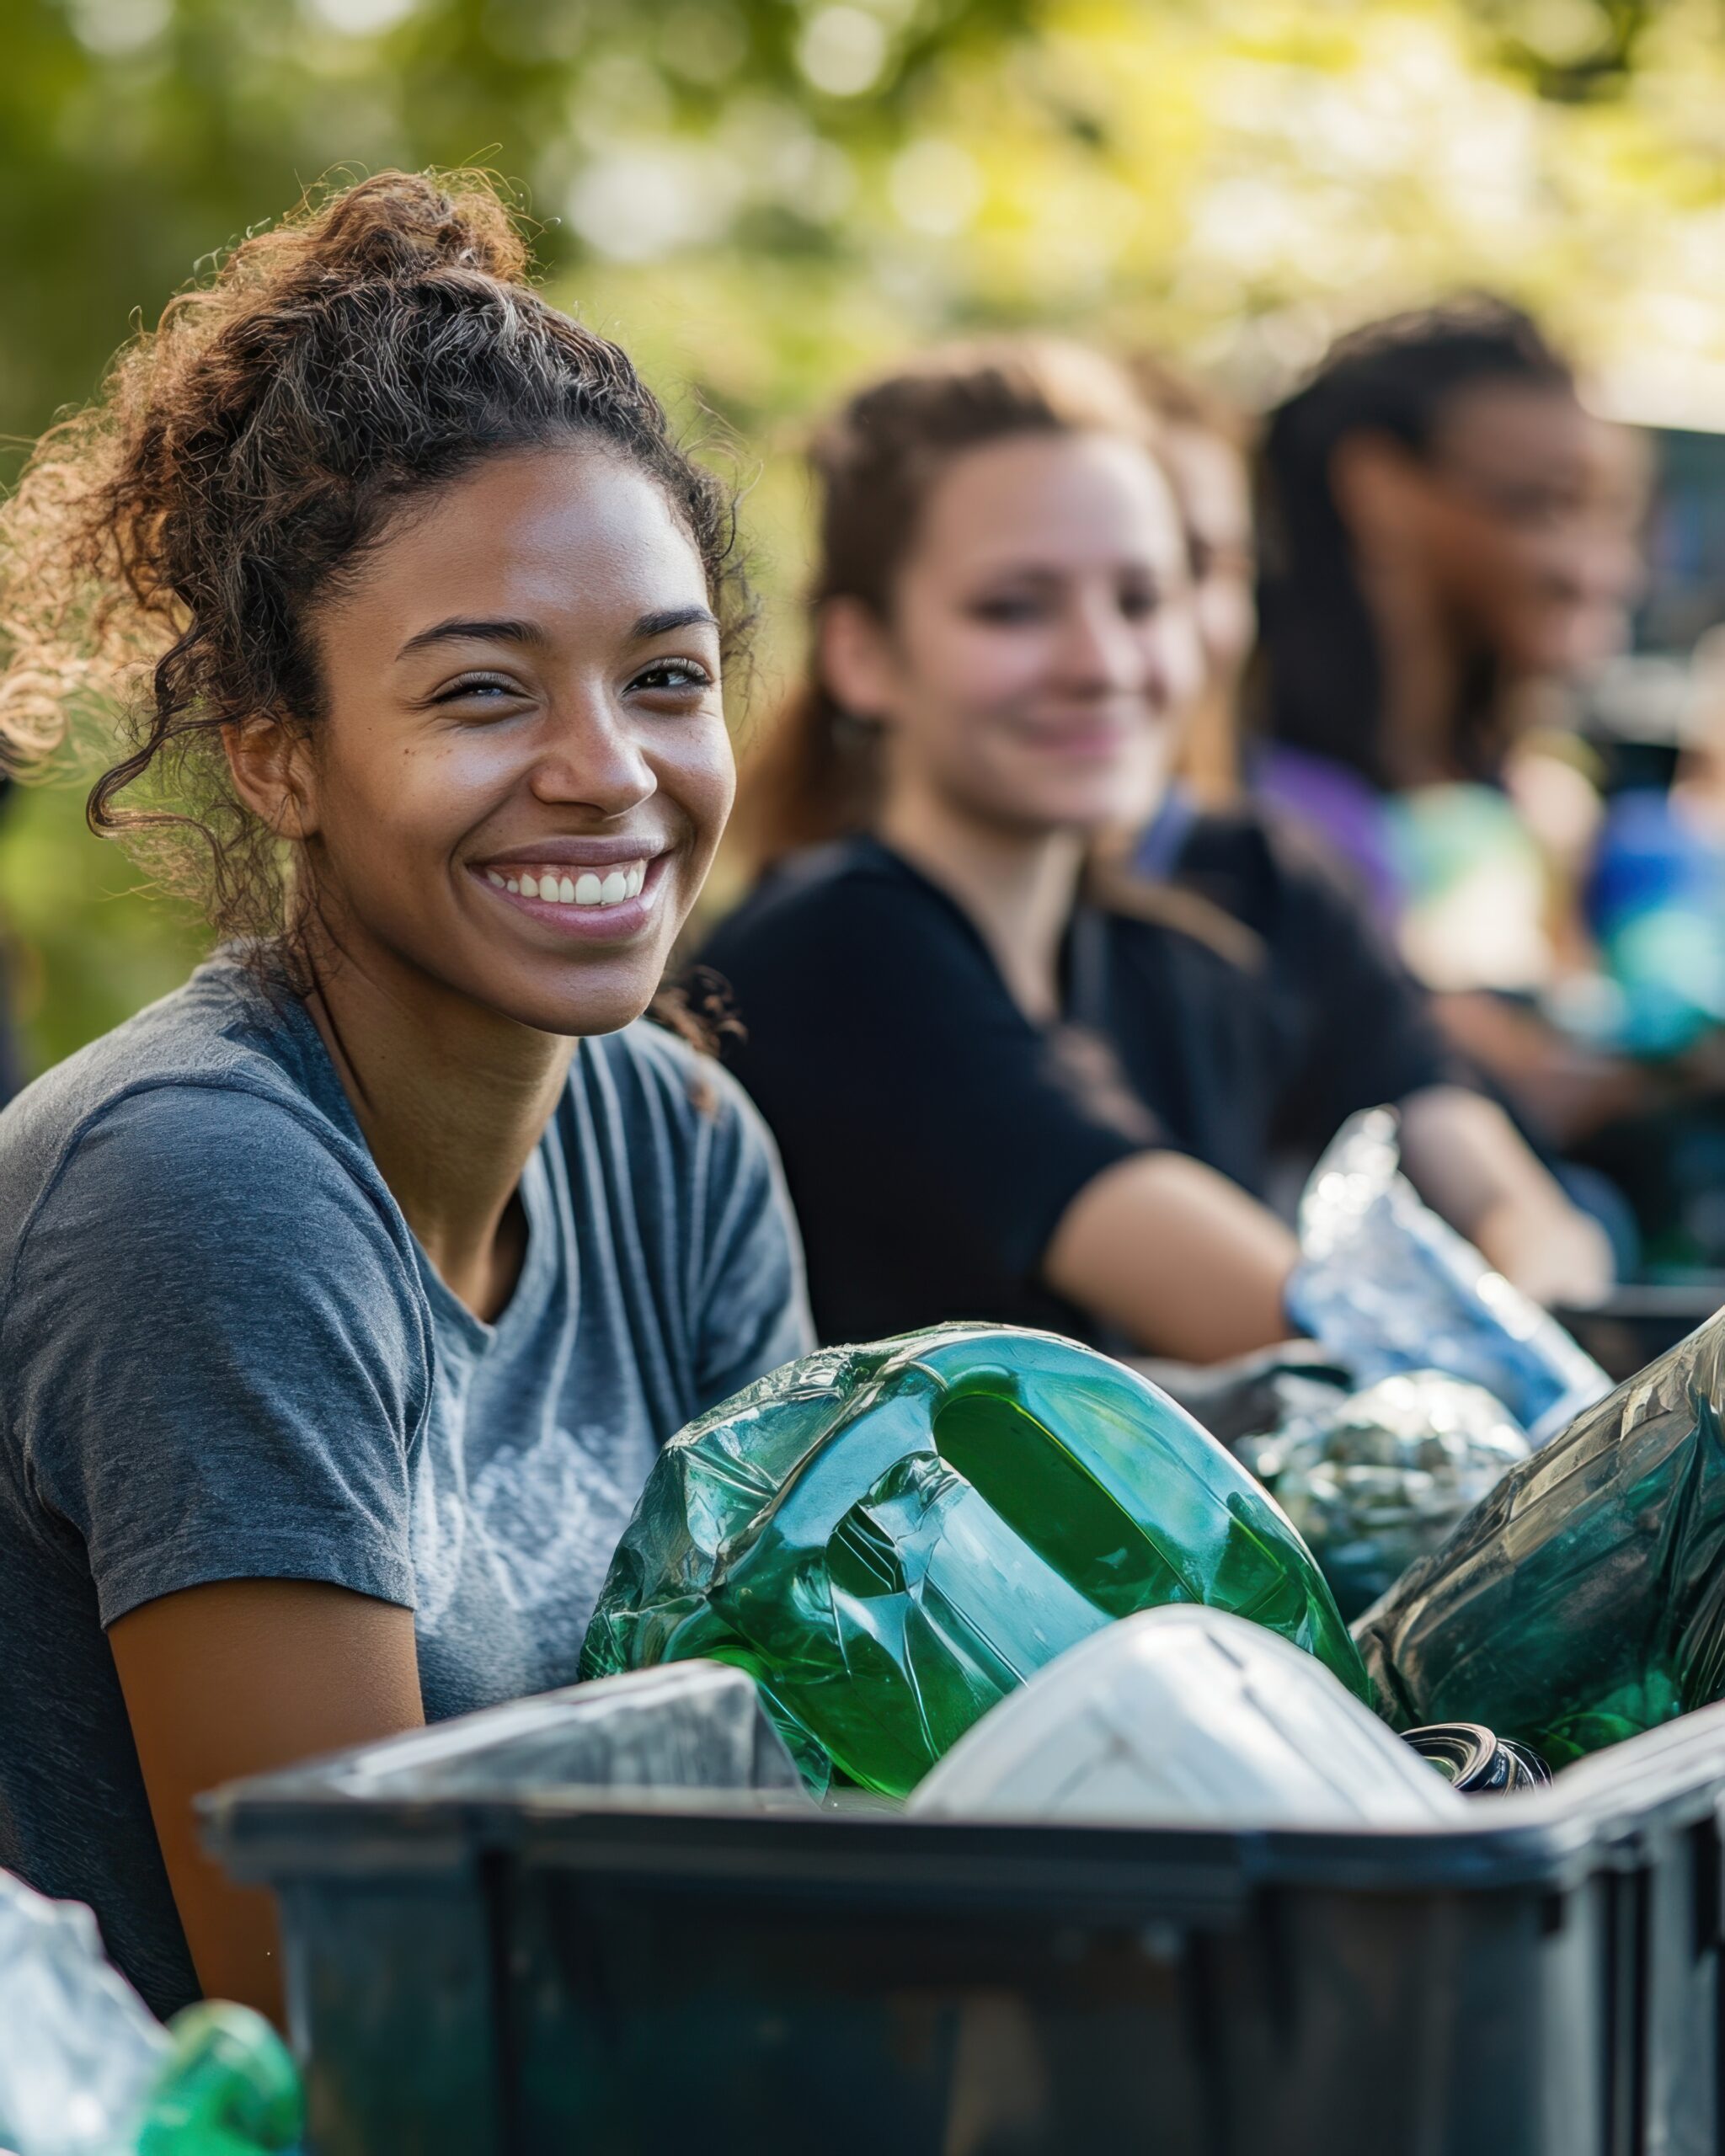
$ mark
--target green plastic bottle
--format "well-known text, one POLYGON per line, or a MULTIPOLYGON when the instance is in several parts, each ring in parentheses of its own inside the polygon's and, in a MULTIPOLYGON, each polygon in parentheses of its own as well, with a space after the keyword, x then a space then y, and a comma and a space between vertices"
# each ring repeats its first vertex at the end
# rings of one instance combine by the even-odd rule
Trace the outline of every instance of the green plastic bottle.
POLYGON ((1399 1727, 1461 1721, 1483 1723, 1560 1766, 1725 1695, 1725 1318, 1722 1314, 1616 1390, 1505 1477, 1436 1553, 1410 1569, 1356 1629, 1386 1716, 1399 1727))
POLYGON ((167 2066, 153 2092, 136 2143, 137 2156, 254 2156, 295 2148, 304 2129, 301 2084, 291 2058, 268 2021, 247 2009, 229 2004, 205 2003, 184 2009, 171 2024, 172 2048, 167 2066))
POLYGON ((813 1786, 838 1774, 877 1792, 904 1796, 979 1716, 1036 1670, 1109 1620, 1162 1603, 1202 1603, 1254 1620, 1314 1653, 1368 1703, 1371 1684, 1310 1551, 1263 1489, 1168 1396, 1117 1362, 1049 1334, 986 1326, 947 1326, 862 1347, 825 1350, 773 1374, 687 1427, 661 1454, 613 1564, 585 1646, 582 1674, 602 1676, 675 1659, 710 1657, 751 1673, 813 1786))

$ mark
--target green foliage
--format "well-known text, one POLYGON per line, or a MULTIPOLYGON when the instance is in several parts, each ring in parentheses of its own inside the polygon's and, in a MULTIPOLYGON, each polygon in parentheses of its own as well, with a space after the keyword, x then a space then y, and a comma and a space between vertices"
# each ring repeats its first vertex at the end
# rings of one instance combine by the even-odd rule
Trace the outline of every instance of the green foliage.
MULTIPOLYGON (((786 451, 801 418, 855 373, 911 342, 960 326, 1033 321, 1172 347, 1252 399, 1272 395, 1346 322, 1463 280, 1503 286, 1545 310, 1620 408, 1684 419, 1725 409, 1725 315, 1716 275, 1725 233, 1725 16, 1714 0, 8 0, 0 85, 0 237, 9 288, 0 335, 0 435, 20 448, 63 405, 89 395, 112 349, 208 258, 334 168, 484 162, 517 182, 555 295, 624 341, 750 482, 747 526, 771 597, 796 586, 803 495, 786 451)), ((26 953, 31 1059, 44 1062, 177 975, 196 938, 178 915, 122 894, 135 879, 83 831, 75 802, 35 795, 0 819, 0 905, 26 953)), ((788 636, 782 609, 761 677, 765 697, 788 636)))

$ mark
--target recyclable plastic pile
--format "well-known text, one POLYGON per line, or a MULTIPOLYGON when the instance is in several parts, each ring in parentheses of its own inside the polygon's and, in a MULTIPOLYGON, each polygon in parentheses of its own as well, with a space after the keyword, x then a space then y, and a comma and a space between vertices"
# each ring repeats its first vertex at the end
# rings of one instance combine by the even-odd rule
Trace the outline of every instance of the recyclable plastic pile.
POLYGON ((19 2156, 256 2156, 293 2148, 302 2132, 301 2091, 293 2064, 269 2024, 242 2007, 207 2004, 190 2009, 165 2030, 105 1958, 90 1911, 77 1904, 49 1900, 0 1871, 0 2148, 19 2156))
POLYGON ((1267 1484, 1311 1549, 1346 1618, 1359 1616, 1413 1563, 1433 1552, 1504 1474, 1609 1390, 1609 1379, 1554 1321, 1519 1292, 1421 1202, 1400 1171, 1394 1115, 1381 1109, 1353 1118, 1318 1163, 1300 1209, 1301 1263, 1289 1289, 1289 1309, 1313 1339, 1215 1370, 1159 1370, 1168 1387, 1267 1484))
POLYGON ((1170 1398, 1118 1362, 1050 1335, 1001 1327, 949 1326, 862 1348, 820 1352, 761 1381, 678 1434, 660 1455, 612 1566, 585 1646, 582 1675, 598 1678, 667 1660, 710 1657, 750 1673, 813 1787, 833 1775, 894 1796, 907 1793, 985 1712, 1066 1649, 1116 1619, 1166 1603, 1199 1603, 1252 1620, 1311 1652, 1362 1700, 1370 1694, 1357 1652, 1311 1556, 1259 1483, 1170 1398))
MULTIPOLYGON (((970 1325, 820 1353, 763 1381, 682 1432, 661 1456, 612 1569, 585 1646, 584 1677, 707 1656, 750 1673, 812 1789, 846 1781, 948 1813, 1028 1806, 1035 1817, 1323 1817, 1319 1758, 1365 1760, 1363 1730, 1406 1732, 1422 1775, 1487 1794, 1537 1785, 1546 1769, 1725 1694, 1724 1315, 1617 1391, 1572 1340, 1424 1209, 1398 1172, 1392 1116, 1355 1118, 1318 1166, 1302 1209, 1302 1259, 1289 1301, 1314 1342, 1202 1380, 1193 1398, 1228 1430, 1231 1453, 1162 1390, 1116 1363, 1052 1336, 970 1325), (1357 1652, 1332 1589, 1359 1619, 1357 1652)), ((1357 1783, 1397 1817, 1398 1780, 1381 1758, 1357 1783)))
POLYGON ((1270 1488, 1316 1556, 1346 1619, 1357 1617, 1388 1589, 1407 1566, 1440 1546, 1450 1532, 1530 1450, 1526 1437, 1500 1402, 1482 1387, 1434 1371, 1417 1371, 1385 1378, 1357 1391, 1333 1390, 1328 1397, 1285 1415, 1269 1434, 1241 1440, 1236 1453, 1270 1488))

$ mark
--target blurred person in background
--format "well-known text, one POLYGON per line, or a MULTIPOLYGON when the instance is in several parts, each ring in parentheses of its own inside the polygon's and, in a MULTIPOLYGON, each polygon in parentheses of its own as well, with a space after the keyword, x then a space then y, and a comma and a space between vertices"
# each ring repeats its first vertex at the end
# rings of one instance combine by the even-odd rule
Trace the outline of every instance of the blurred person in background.
POLYGON ((1121 370, 1082 348, 1026 339, 936 352, 861 390, 818 435, 813 458, 820 500, 809 679, 744 781, 745 830, 768 873, 703 954, 733 995, 740 1032, 727 1052, 777 1134, 806 1241, 817 1329, 826 1340, 865 1337, 958 1317, 1048 1326, 1124 1350, 1211 1361, 1284 1337, 1283 1289, 1296 1254, 1290 1231, 1263 1201, 1277 1147, 1291 1140, 1315 1153, 1352 1111, 1388 1100, 1402 1104, 1408 1168, 1434 1202, 1523 1284, 1546 1296, 1597 1293, 1609 1275, 1603 1243, 1526 1150, 1502 1111, 1466 1087, 1420 994, 1332 879, 1279 845, 1251 810, 1195 819, 1183 852, 1203 858, 1223 899, 1127 873, 1119 857, 1155 813, 1206 684, 1186 528, 1160 457, 1162 430, 1121 370))
POLYGON ((1589 958, 1578 894, 1599 804, 1565 735, 1565 691, 1622 648, 1641 579, 1646 464, 1639 440, 1584 409, 1570 367, 1525 314, 1495 299, 1472 296, 1374 324, 1339 340, 1306 385, 1269 418, 1262 454, 1260 644, 1252 683, 1255 787, 1310 823, 1356 871, 1418 975, 1439 995, 1445 1027, 1548 1143, 1567 1146, 1637 1103, 1643 1077, 1632 1064, 1549 1023, 1538 1003, 1589 958))
POLYGON ((1213 805, 1235 799, 1240 789, 1239 702, 1244 671, 1256 638, 1256 547, 1250 462, 1252 427, 1244 412, 1158 355, 1138 351, 1126 362, 1132 381, 1158 424, 1160 456, 1183 520, 1191 590, 1204 668, 1204 684, 1186 723, 1178 765, 1179 786, 1169 787, 1169 808, 1180 798, 1213 805))

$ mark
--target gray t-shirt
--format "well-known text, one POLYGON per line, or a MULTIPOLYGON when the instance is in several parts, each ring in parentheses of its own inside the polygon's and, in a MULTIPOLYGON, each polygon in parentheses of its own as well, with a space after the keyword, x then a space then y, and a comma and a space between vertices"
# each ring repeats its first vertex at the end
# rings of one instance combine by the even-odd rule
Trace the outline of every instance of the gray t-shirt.
POLYGON ((93 1905, 111 1955, 160 2012, 196 1995, 104 1627, 147 1601, 200 1583, 247 1577, 319 1580, 414 1609, 425 1710, 436 1720, 571 1681, 593 1603, 658 1449, 687 1419, 810 1345, 799 1252, 770 1138, 732 1081, 649 1023, 582 1043, 566 1093, 522 1180, 529 1246, 513 1298, 494 1325, 475 1319, 435 1276, 375 1166, 321 1039, 302 1004, 265 999, 232 960, 217 958, 182 989, 45 1075, 0 1113, 0 1862, 44 1892, 93 1905))

